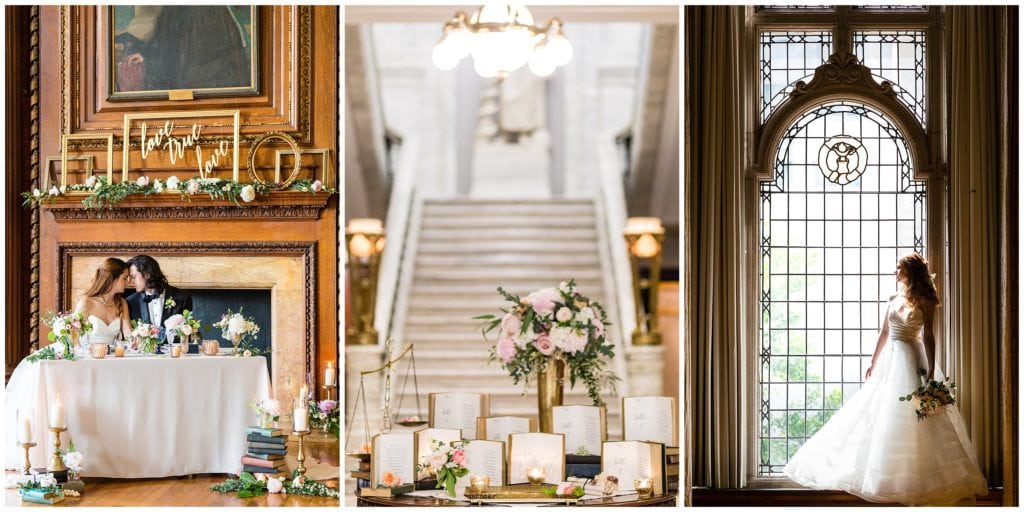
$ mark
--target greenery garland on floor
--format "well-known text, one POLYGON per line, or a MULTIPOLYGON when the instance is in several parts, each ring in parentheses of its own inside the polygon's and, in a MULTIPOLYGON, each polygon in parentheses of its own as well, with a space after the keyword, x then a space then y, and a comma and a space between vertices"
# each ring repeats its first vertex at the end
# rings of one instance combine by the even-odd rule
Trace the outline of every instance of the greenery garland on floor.
MULTIPOLYGON (((146 196, 163 193, 178 194, 182 200, 191 201, 192 196, 205 193, 212 199, 227 199, 240 206, 239 199, 247 203, 278 189, 267 183, 245 183, 217 178, 200 179, 196 177, 181 181, 175 175, 165 181, 157 179, 151 181, 146 175, 134 181, 126 181, 110 184, 105 177, 91 175, 84 184, 75 184, 60 188, 53 186, 48 190, 35 189, 29 192, 22 192, 23 206, 36 206, 42 203, 55 203, 58 196, 70 192, 91 192, 81 201, 87 208, 108 209, 132 195, 138 194, 146 196)), ((287 190, 313 193, 324 192, 330 194, 337 194, 337 189, 325 186, 320 180, 301 179, 290 184, 287 190)))
MULTIPOLYGON (((216 492, 227 493, 236 492, 238 498, 247 498, 261 496, 268 494, 268 480, 276 477, 270 477, 266 480, 259 480, 251 472, 242 472, 237 479, 230 478, 221 484, 212 486, 208 489, 216 492)), ((294 479, 299 475, 295 469, 289 478, 285 479, 282 483, 281 493, 338 499, 340 495, 339 490, 328 486, 320 482, 308 478, 302 485, 294 485, 294 479)))

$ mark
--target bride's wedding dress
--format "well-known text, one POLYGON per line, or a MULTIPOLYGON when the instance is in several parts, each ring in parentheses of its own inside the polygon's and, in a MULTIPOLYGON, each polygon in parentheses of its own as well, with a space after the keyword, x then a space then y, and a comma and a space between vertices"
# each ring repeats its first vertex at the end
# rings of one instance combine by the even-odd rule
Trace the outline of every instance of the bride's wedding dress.
MULTIPOLYGON (((922 382, 917 369, 928 367, 924 347, 919 337, 924 321, 922 312, 906 303, 901 294, 889 303, 889 338, 869 378, 855 395, 812 437, 805 442, 784 469, 784 474, 801 485, 818 489, 839 489, 873 502, 893 502, 911 505, 928 504, 955 504, 988 493, 986 481, 979 469, 975 451, 956 406, 947 406, 943 412, 918 422, 913 403, 898 399, 913 392, 922 382)), ((936 367, 934 378, 941 381, 944 377, 936 367)))
POLYGON ((94 315, 89 315, 87 320, 92 326, 92 330, 88 335, 88 343, 99 343, 112 344, 115 338, 121 331, 121 318, 117 317, 109 324, 105 323, 102 319, 94 315))

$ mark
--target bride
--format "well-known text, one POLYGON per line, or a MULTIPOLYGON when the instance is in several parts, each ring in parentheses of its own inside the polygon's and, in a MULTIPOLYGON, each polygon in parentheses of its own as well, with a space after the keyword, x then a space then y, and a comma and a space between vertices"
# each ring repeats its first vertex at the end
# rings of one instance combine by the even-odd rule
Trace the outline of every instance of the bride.
POLYGON ((899 503, 910 505, 948 505, 973 502, 974 496, 988 494, 987 484, 979 468, 974 447, 968 437, 961 417, 955 405, 921 421, 916 418, 914 403, 898 399, 910 394, 921 384, 921 371, 928 379, 943 380, 942 372, 935 367, 935 341, 933 332, 938 298, 927 263, 921 255, 912 252, 899 260, 896 272, 900 293, 891 297, 864 385, 817 433, 803 444, 784 469, 784 474, 801 485, 818 489, 840 489, 872 502, 899 503))
POLYGON ((131 330, 129 319, 128 305, 122 294, 129 282, 129 266, 122 260, 115 258, 107 258, 98 268, 88 288, 76 305, 75 312, 80 313, 92 326, 92 331, 88 335, 89 343, 112 343, 116 336, 121 333, 123 339, 129 339, 131 330))

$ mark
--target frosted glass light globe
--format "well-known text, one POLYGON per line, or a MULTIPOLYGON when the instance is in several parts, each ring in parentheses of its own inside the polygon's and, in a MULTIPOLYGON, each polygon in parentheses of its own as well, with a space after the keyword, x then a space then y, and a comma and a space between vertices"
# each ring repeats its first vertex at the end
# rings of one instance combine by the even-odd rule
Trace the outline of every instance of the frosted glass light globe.
POLYGON ((497 76, 499 70, 492 60, 478 60, 474 58, 474 71, 480 76, 484 78, 491 78, 497 76))
POLYGON ((449 41, 445 40, 435 46, 432 53, 432 60, 435 66, 441 70, 450 70, 455 68, 461 60, 461 56, 457 56, 457 49, 453 47, 449 41))
POLYGON ((535 50, 531 56, 529 62, 529 68, 535 75, 543 77, 551 75, 557 67, 551 58, 550 51, 547 47, 542 45, 535 50))
POLYGON ((567 64, 571 59, 573 55, 573 50, 572 46, 564 35, 559 33, 549 36, 546 46, 552 53, 552 59, 556 66, 561 66, 567 64))

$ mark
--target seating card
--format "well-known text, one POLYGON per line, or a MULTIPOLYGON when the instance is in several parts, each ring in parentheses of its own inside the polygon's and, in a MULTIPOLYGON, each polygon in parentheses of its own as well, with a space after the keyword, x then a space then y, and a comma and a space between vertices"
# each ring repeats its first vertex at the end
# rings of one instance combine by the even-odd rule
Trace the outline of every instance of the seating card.
POLYGON ((675 403, 672 397, 651 396, 643 397, 623 397, 622 404, 623 439, 629 441, 647 441, 661 443, 667 446, 678 446, 678 427, 675 403))
POLYGON ((607 438, 606 411, 604 407, 581 405, 553 406, 553 433, 563 433, 566 437, 566 451, 572 455, 596 455, 600 453, 602 444, 607 438))
MULTIPOLYGON (((414 432, 415 455, 414 459, 417 465, 423 464, 429 455, 433 452, 432 441, 436 440, 442 442, 446 445, 453 441, 458 441, 462 439, 461 430, 457 429, 429 428, 429 427, 414 432)), ((420 480, 428 477, 430 475, 425 471, 417 472, 416 479, 420 480)))
POLYGON ((371 488, 375 488, 382 483, 384 473, 389 471, 403 483, 410 483, 414 481, 415 473, 414 460, 414 437, 412 433, 382 433, 373 437, 370 462, 371 488))
POLYGON ((528 483, 527 471, 532 468, 543 468, 545 472, 544 482, 558 484, 565 480, 565 434, 541 433, 510 434, 508 479, 510 484, 528 483))
POLYGON ((477 438, 489 440, 500 441, 507 443, 508 439, 508 435, 515 433, 526 433, 538 431, 538 425, 536 417, 497 416, 493 417, 481 417, 477 419, 477 438))
POLYGON ((505 461, 505 442, 486 440, 474 440, 469 442, 464 446, 468 473, 456 481, 457 496, 461 496, 465 487, 469 485, 471 476, 488 476, 491 487, 504 485, 506 480, 505 461))
POLYGON ((477 418, 489 416, 489 396, 485 394, 473 393, 452 392, 448 393, 429 393, 429 427, 441 428, 460 429, 465 439, 477 439, 477 434, 476 430, 477 418))
POLYGON ((619 481, 619 489, 623 491, 635 491, 634 479, 643 478, 652 478, 655 494, 664 494, 666 487, 664 445, 657 443, 634 441, 615 441, 603 443, 601 460, 602 464, 601 472, 606 475, 615 475, 619 481))

